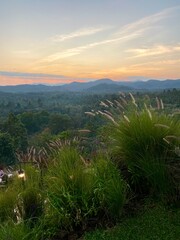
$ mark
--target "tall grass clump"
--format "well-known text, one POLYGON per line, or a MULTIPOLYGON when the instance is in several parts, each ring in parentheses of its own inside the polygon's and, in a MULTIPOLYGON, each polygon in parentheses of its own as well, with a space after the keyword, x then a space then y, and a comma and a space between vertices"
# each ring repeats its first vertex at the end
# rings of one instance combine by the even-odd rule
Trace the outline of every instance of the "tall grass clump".
POLYGON ((15 217, 14 209, 16 205, 17 196, 17 192, 15 190, 11 190, 7 189, 5 191, 1 190, 0 193, 0 221, 1 223, 10 219, 14 219, 15 217))
POLYGON ((25 178, 24 182, 21 182, 22 188, 22 189, 19 195, 18 207, 21 214, 21 218, 28 223, 33 226, 36 223, 43 213, 44 203, 44 196, 42 187, 40 170, 34 166, 30 165, 24 167, 25 174, 25 178))
POLYGON ((97 159, 91 163, 86 163, 82 157, 79 154, 77 150, 71 147, 65 147, 57 151, 48 169, 48 172, 46 176, 45 184, 47 191, 47 195, 46 218, 51 220, 51 227, 53 222, 59 229, 72 230, 79 228, 85 229, 89 222, 93 219, 98 222, 99 218, 103 216, 114 218, 119 217, 123 206, 125 202, 125 184, 122 180, 116 167, 112 165, 109 161, 102 158, 97 159))
POLYGON ((54 157, 53 163, 49 164, 48 171, 46 178, 46 184, 48 200, 51 207, 50 211, 57 217, 56 223, 59 221, 59 225, 63 228, 70 229, 86 220, 87 216, 93 215, 96 210, 93 205, 90 204, 92 200, 93 189, 92 178, 87 174, 85 174, 85 167, 78 153, 74 148, 70 147, 65 147, 62 149, 57 151, 54 157))
POLYGON ((179 156, 175 150, 179 149, 180 123, 162 113, 157 113, 146 108, 146 109, 139 111, 134 110, 128 114, 118 122, 118 124, 113 126, 110 135, 113 145, 112 149, 119 162, 126 165, 131 176, 131 184, 135 186, 136 190, 144 192, 148 191, 157 194, 177 194, 178 183, 173 172, 179 168, 179 156))
POLYGON ((103 156, 98 156, 92 164, 92 165, 91 171, 94 171, 95 183, 95 188, 94 192, 95 194, 95 198, 98 202, 103 213, 109 217, 113 220, 119 219, 122 213, 122 209, 124 205, 127 201, 127 184, 123 181, 120 173, 118 169, 114 163, 110 160, 103 156))
POLYGON ((130 184, 133 190, 137 193, 141 193, 145 194, 150 193, 157 195, 170 196, 171 194, 176 201, 180 195, 179 179, 180 173, 180 122, 171 116, 164 113, 164 105, 161 99, 156 98, 157 107, 148 106, 141 101, 137 102, 131 93, 127 94, 120 93, 120 97, 112 101, 106 100, 100 103, 101 107, 101 111, 93 112, 95 111, 88 112, 91 116, 100 115, 110 121, 112 125, 108 125, 102 128, 102 140, 106 143, 108 151, 110 151, 111 156, 120 166, 124 176, 130 184))

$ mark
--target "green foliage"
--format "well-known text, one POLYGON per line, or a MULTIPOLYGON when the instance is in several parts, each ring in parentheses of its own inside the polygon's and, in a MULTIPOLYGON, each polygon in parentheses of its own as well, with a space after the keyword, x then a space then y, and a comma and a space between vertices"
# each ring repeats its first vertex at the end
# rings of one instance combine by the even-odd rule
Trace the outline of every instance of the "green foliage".
POLYGON ((33 225, 36 223, 37 223, 38 218, 42 215, 43 211, 43 201, 42 196, 38 189, 30 187, 28 188, 26 188, 24 192, 23 192, 20 197, 22 200, 23 206, 23 218, 25 221, 29 220, 29 222, 32 226, 33 225))
POLYGON ((45 111, 42 111, 37 113, 31 112, 25 112, 19 115, 19 117, 21 121, 24 125, 27 130, 28 134, 30 135, 40 131, 41 130, 46 127, 47 127, 49 120, 49 113, 45 111))
POLYGON ((61 115, 55 114, 53 115, 52 115, 50 119, 49 126, 50 129, 52 134, 58 134, 58 133, 68 129, 69 128, 70 128, 71 119, 70 118, 68 115, 61 115))
POLYGON ((26 150, 28 145, 27 138, 27 133, 25 128, 21 121, 13 114, 11 114, 13 113, 9 114, 8 119, 4 122, 3 127, 3 131, 7 132, 11 136, 13 143, 14 148, 17 150, 24 151, 26 150))
POLYGON ((82 162, 78 153, 75 149, 66 147, 68 148, 61 150, 56 153, 54 165, 49 166, 48 173, 46 180, 48 197, 51 205, 58 213, 61 226, 65 228, 70 227, 75 223, 77 224, 85 220, 87 216, 93 215, 95 210, 93 206, 90 205, 93 190, 91 182, 92 180, 89 175, 85 173, 85 168, 82 162))
POLYGON ((145 188, 160 194, 169 194, 173 192, 174 184, 173 176, 169 172, 175 167, 179 160, 179 156, 175 152, 175 148, 179 148, 180 123, 163 114, 157 114, 146 109, 139 112, 135 111, 130 113, 115 126, 111 132, 112 144, 113 142, 112 148, 117 159, 128 167, 128 169, 132 176, 132 182, 140 189, 145 188))
POLYGON ((0 239, 5 240, 27 240, 32 239, 36 240, 38 239, 32 238, 30 238, 30 229, 29 229, 23 224, 14 224, 14 222, 10 221, 8 223, 7 221, 4 225, 0 225, 0 239))
POLYGON ((0 132, 0 164, 3 165, 11 165, 15 163, 16 161, 15 153, 14 151, 14 147, 12 141, 12 140, 9 134, 0 132))
POLYGON ((16 205, 17 197, 17 192, 15 190, 5 189, 4 192, 1 188, 0 191, 0 222, 4 222, 6 220, 15 218, 14 209, 16 205))
POLYGON ((105 214, 113 219, 117 219, 121 216, 122 210, 123 207, 127 200, 126 201, 126 196, 127 186, 123 180, 122 179, 120 173, 114 163, 107 159, 102 156, 101 156, 96 159, 89 171, 93 171, 94 178, 95 184, 95 190, 94 190, 97 202, 97 204, 99 204, 102 211, 105 211, 105 214))
POLYGON ((150 240, 148 239, 157 240, 172 240, 179 239, 180 231, 180 217, 179 219, 180 213, 179 208, 173 211, 160 206, 152 208, 150 205, 143 213, 136 216, 124 219, 122 223, 119 224, 115 227, 111 229, 105 230, 97 230, 94 232, 86 233, 83 239, 88 240, 121 240, 119 239, 126 240, 150 240))
POLYGON ((41 187, 42 183, 41 174, 39 169, 34 167, 34 166, 29 165, 24 167, 25 174, 25 178, 24 183, 22 186, 22 190, 19 196, 19 200, 22 216, 21 216, 25 221, 29 219, 30 224, 33 224, 37 222, 38 218, 42 215, 43 211, 44 203, 44 198, 41 187))
POLYGON ((51 208, 50 212, 53 212, 53 216, 57 216, 56 220, 61 228, 66 228, 71 229, 79 225, 87 224, 88 218, 97 217, 101 214, 111 217, 115 219, 120 216, 122 208, 125 202, 125 193, 126 189, 125 184, 122 180, 115 166, 109 161, 102 158, 97 159, 92 165, 86 166, 75 149, 67 147, 55 153, 54 160, 54 165, 49 166, 48 173, 46 177, 46 184, 47 192, 51 208))

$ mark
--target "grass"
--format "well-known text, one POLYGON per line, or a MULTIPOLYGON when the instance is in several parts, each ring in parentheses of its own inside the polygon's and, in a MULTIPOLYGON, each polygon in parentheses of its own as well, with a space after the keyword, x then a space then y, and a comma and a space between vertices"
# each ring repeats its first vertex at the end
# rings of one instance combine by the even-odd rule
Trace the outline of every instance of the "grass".
POLYGON ((94 232, 88 233, 84 236, 84 240, 123 240, 175 240, 179 239, 180 233, 180 209, 175 209, 174 210, 167 209, 161 206, 151 207, 151 209, 149 205, 149 207, 137 216, 124 219, 124 221, 115 227, 111 229, 105 230, 97 230, 94 232))
POLYGON ((173 169, 177 169, 177 164, 179 160, 179 156, 175 152, 175 148, 179 146, 180 123, 163 114, 158 114, 155 112, 150 112, 147 108, 138 112, 135 110, 128 114, 125 118, 120 120, 117 125, 113 126, 110 134, 112 145, 112 152, 118 162, 125 165, 128 169, 128 171, 131 175, 131 179, 128 180, 131 185, 135 185, 139 192, 143 192, 142 185, 147 191, 157 195, 175 195, 177 194, 172 192, 178 190, 172 189, 177 187, 177 183, 175 184, 176 179, 174 178, 173 169))
MULTIPOLYGON (((99 226, 113 226, 118 223, 117 227, 107 230, 97 230, 93 233, 86 233, 84 240, 109 239, 135 240, 152 239, 165 239, 172 240, 177 239, 180 235, 179 209, 171 210, 160 205, 149 203, 145 205, 143 211, 139 209, 139 200, 145 200, 145 197, 161 200, 165 203, 177 203, 178 198, 180 169, 179 162, 179 145, 180 123, 163 114, 159 114, 146 108, 139 110, 132 95, 134 106, 129 109, 131 112, 114 119, 108 111, 100 113, 114 123, 109 132, 105 130, 105 137, 110 140, 107 150, 90 160, 84 159, 80 154, 80 149, 70 145, 69 141, 64 145, 59 141, 49 144, 47 167, 43 173, 43 182, 40 169, 33 165, 23 166, 26 174, 26 180, 22 182, 16 176, 0 194, 0 240, 32 239, 36 240, 45 239, 64 239, 72 233, 79 237, 88 229, 92 229, 99 226), (129 212, 133 212, 136 207, 136 217, 128 216, 129 212), (131 198, 130 203, 127 198, 131 198)), ((114 104, 110 102, 111 108, 114 104)))
POLYGON ((77 150, 71 147, 67 147, 58 151, 54 157, 54 163, 49 167, 45 182, 48 201, 50 205, 48 211, 53 212, 53 216, 56 217, 56 223, 60 228, 64 229, 64 228, 72 230, 76 227, 79 226, 83 228, 88 222, 92 218, 98 219, 99 216, 113 217, 117 218, 121 215, 122 209, 126 200, 126 184, 121 178, 119 172, 112 162, 102 157, 100 157, 90 164, 85 164, 81 158, 77 150))

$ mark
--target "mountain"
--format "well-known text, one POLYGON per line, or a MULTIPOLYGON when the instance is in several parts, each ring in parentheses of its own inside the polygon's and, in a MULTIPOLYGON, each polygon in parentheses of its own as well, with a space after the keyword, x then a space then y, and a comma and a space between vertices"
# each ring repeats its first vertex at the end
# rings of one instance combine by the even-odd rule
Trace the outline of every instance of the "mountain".
POLYGON ((0 91, 3 92, 21 93, 32 92, 36 93, 41 92, 57 92, 61 91, 66 92, 66 91, 71 92, 89 92, 94 93, 92 92, 99 93, 111 93, 121 91, 140 91, 144 90, 149 91, 158 90, 171 89, 175 88, 180 89, 180 79, 174 80, 166 80, 162 81, 158 80, 138 81, 134 82, 120 81, 114 81, 110 79, 99 79, 99 80, 88 82, 73 82, 69 84, 60 85, 56 86, 49 86, 41 84, 35 85, 27 85, 29 84, 10 86, 0 86, 0 91))
POLYGON ((126 83, 124 81, 123 85, 124 83, 127 87, 127 84, 132 87, 136 89, 140 89, 155 90, 167 89, 180 88, 180 79, 176 79, 178 80, 166 80, 162 81, 158 80, 139 81, 126 83))
POLYGON ((82 91, 92 87, 96 86, 100 84, 115 84, 116 82, 110 79, 98 79, 100 80, 95 80, 95 81, 80 83, 82 82, 73 82, 69 84, 62 85, 62 89, 64 90, 73 91, 82 91))
POLYGON ((131 91, 135 90, 131 87, 118 85, 119 84, 110 83, 112 84, 105 83, 101 83, 97 85, 89 88, 84 91, 84 92, 91 93, 116 93, 121 91, 122 92, 131 91))

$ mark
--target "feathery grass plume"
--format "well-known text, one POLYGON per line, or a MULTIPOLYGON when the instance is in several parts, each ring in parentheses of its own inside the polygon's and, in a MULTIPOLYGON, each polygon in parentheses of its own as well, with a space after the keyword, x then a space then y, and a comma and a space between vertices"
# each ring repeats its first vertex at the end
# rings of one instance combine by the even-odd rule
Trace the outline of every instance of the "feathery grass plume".
POLYGON ((106 110, 104 110, 104 112, 111 116, 112 116, 112 113, 106 110))
POLYGON ((124 92, 119 92, 119 93, 124 99, 126 96, 124 92))
POLYGON ((98 109, 98 113, 102 115, 103 115, 103 112, 99 110, 98 109))
POLYGON ((82 130, 78 130, 78 132, 83 133, 90 133, 91 131, 87 129, 80 129, 82 130))
POLYGON ((170 143, 164 136, 163 140, 168 144, 170 144, 170 143))
POLYGON ((146 110, 148 114, 150 119, 152 120, 152 115, 149 109, 147 108, 146 110))
POLYGON ((91 116, 95 116, 95 113, 90 112, 86 112, 84 113, 91 116))
POLYGON ((137 106, 134 96, 133 97, 132 93, 129 92, 129 94, 131 98, 133 104, 137 107, 137 106))
POLYGON ((102 101, 100 102, 100 106, 103 106, 108 108, 109 106, 105 103, 102 101))
POLYGON ((124 118, 129 124, 130 122, 129 118, 125 115, 123 115, 124 118))
POLYGON ((112 108, 114 104, 112 104, 114 103, 109 100, 107 98, 106 100, 110 105, 112 108))
POLYGON ((161 106, 160 101, 158 97, 156 97, 156 99, 157 109, 160 110, 161 108, 161 106))
POLYGON ((121 105, 123 104, 121 104, 116 100, 114 100, 118 107, 119 107, 124 110, 124 107, 121 105))
POLYGON ((107 119, 111 120, 114 124, 114 125, 118 126, 118 124, 112 116, 104 112, 102 112, 102 116, 103 114, 107 119))
POLYGON ((169 135, 165 137, 168 139, 174 139, 180 141, 180 137, 178 136, 173 135, 169 135))
POLYGON ((153 126, 158 127, 160 127, 168 129, 171 128, 169 126, 162 124, 156 124, 153 126))
POLYGON ((120 98, 124 105, 128 105, 127 101, 122 97, 120 97, 120 98))
POLYGON ((162 111, 164 108, 164 104, 161 98, 160 100, 160 104, 162 111))
POLYGON ((148 108, 146 103, 144 103, 144 107, 146 111, 148 108))

